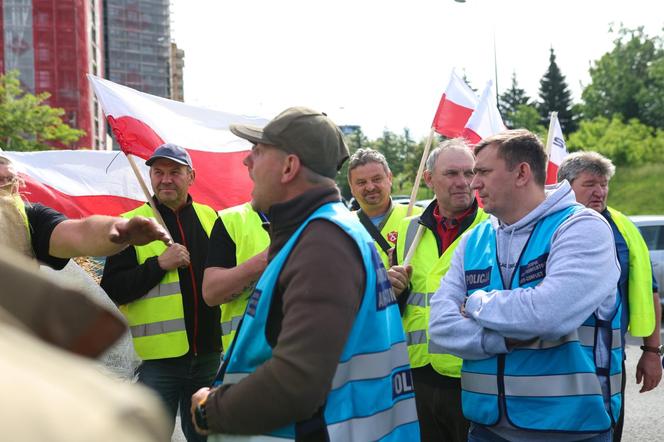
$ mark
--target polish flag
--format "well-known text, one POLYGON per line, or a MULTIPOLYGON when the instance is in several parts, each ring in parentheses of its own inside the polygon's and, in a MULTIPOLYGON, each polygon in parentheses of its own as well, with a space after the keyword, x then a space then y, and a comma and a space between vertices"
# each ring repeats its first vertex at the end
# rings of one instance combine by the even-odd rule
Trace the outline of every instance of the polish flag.
POLYGON ((114 136, 123 151, 145 159, 149 158, 153 151, 163 143, 174 143, 187 149, 196 170, 196 179, 189 191, 195 201, 209 205, 218 210, 248 201, 253 187, 246 168, 242 163, 251 148, 251 143, 232 134, 228 127, 233 123, 263 126, 268 122, 262 118, 242 116, 193 106, 144 93, 88 74, 90 81, 111 127, 114 136))
POLYGON ((462 135, 470 144, 476 144, 482 139, 506 130, 505 126, 498 110, 495 100, 492 86, 493 82, 489 80, 480 98, 478 105, 467 122, 463 130, 462 135))
POLYGON ((478 104, 478 98, 474 91, 453 71, 448 85, 441 99, 433 121, 432 126, 436 132, 449 138, 457 137, 461 135, 466 124, 478 104))
MULTIPOLYGON (((125 156, 121 152, 80 150, 54 150, 34 152, 17 152, 5 151, 1 153, 10 159, 25 182, 25 186, 18 190, 26 200, 34 203, 38 202, 57 210, 71 218, 80 218, 94 214, 117 215, 130 210, 145 202, 145 198, 125 156)), ((147 166, 139 164, 143 177, 149 182, 147 166)))
POLYGON ((552 112, 547 140, 546 150, 549 156, 549 159, 547 167, 547 173, 546 184, 554 184, 558 182, 557 177, 557 173, 560 165, 568 154, 561 127, 557 116, 557 112, 552 112))

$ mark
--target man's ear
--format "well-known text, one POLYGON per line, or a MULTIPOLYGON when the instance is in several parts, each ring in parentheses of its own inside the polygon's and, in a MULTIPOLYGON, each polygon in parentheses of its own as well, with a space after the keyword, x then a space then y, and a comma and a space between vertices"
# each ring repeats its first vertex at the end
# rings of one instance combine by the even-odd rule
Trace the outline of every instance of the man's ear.
POLYGON ((190 171, 191 175, 191 184, 193 184, 195 180, 196 174, 195 168, 194 170, 193 167, 190 171))
POLYGON ((530 165, 525 162, 521 162, 517 167, 517 173, 516 180, 515 184, 520 187, 525 185, 534 179, 530 165))
POLYGON ((432 175, 431 171, 427 170, 424 170, 423 175, 425 183, 429 189, 433 189, 432 180, 432 175))
POLYGON ((292 154, 288 154, 285 158, 283 163, 282 172, 281 183, 284 184, 288 183, 294 180, 299 174, 301 170, 302 165, 298 156, 292 154))

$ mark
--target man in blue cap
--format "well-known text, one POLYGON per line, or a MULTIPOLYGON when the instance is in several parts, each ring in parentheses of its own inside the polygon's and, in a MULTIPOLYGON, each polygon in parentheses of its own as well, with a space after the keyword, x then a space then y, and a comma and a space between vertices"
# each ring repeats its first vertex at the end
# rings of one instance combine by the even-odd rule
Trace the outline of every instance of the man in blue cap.
MULTIPOLYGON (((202 297, 202 281, 210 234, 218 214, 210 207, 193 202, 188 192, 195 179, 195 173, 190 156, 184 148, 173 144, 164 144, 145 162, 150 168, 150 178, 154 196, 154 202, 175 242, 168 247, 156 242, 138 247, 131 247, 107 260, 101 285, 128 319, 136 352, 143 361, 137 370, 138 380, 157 391, 164 401, 174 425, 177 409, 189 411, 191 395, 200 388, 211 384, 219 363, 221 346, 220 323, 220 308, 207 306, 202 297)), ((189 419, 181 420, 183 432, 189 441, 206 439, 196 434, 189 419)), ((152 209, 145 204, 121 216, 128 218, 138 216, 153 217, 152 209)))

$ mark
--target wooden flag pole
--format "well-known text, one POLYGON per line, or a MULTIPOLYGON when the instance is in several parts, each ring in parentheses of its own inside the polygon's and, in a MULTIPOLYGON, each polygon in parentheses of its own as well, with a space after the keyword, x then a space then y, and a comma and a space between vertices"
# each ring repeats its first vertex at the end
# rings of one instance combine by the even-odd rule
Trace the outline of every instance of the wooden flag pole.
POLYGON ((415 202, 424 168, 432 142, 434 134, 434 128, 432 127, 430 131, 421 160, 419 166, 411 193, 406 217, 412 215, 413 206, 415 202))
POLYGON ((133 155, 129 154, 125 154, 131 167, 146 198, 146 199, 152 210, 155 218, 164 228, 172 239, 172 236, 165 223, 160 213, 154 204, 154 201, 140 172, 134 160, 133 155))
MULTIPOLYGON (((429 134, 414 183, 407 211, 407 216, 412 215, 413 206, 415 202, 421 179, 428 156, 435 132, 433 127, 432 127, 429 134)), ((414 239, 409 249, 406 254, 402 265, 407 266, 410 262, 414 253, 418 246, 424 232, 425 227, 420 224, 417 231, 414 239)))
POLYGON ((554 134, 554 120, 558 118, 557 117, 558 112, 553 112, 551 113, 550 120, 546 144, 546 150, 547 160, 550 160, 550 157, 552 146, 554 134))

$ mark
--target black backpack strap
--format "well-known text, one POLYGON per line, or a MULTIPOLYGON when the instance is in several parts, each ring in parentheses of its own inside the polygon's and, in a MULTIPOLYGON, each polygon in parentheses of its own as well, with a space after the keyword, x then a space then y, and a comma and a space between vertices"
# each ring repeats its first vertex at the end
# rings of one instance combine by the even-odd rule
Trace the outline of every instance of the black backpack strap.
POLYGON ((392 247, 382 235, 375 225, 371 221, 367 215, 361 210, 358 210, 357 214, 359 219, 361 223, 374 240, 387 255, 388 252, 392 247))

